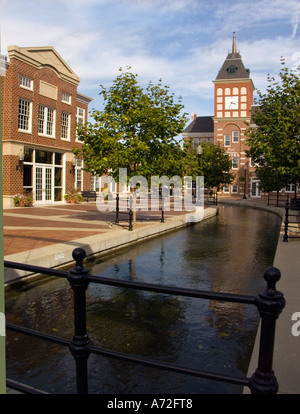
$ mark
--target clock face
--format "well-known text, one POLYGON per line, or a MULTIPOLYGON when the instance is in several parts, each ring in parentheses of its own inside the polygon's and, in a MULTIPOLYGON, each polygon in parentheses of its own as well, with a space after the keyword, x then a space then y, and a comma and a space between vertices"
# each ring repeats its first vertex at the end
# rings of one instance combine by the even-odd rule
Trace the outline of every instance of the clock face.
POLYGON ((225 109, 238 109, 239 101, 238 96, 227 96, 229 97, 225 97, 225 109))

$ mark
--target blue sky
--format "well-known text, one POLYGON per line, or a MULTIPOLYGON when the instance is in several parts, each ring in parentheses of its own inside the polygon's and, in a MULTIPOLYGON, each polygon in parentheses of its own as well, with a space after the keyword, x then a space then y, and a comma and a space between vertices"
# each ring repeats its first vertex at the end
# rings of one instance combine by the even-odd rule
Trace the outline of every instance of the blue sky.
POLYGON ((6 55, 8 45, 15 44, 21 47, 40 46, 53 46, 67 63, 81 79, 79 91, 93 98, 90 108, 102 109, 102 102, 99 96, 100 84, 109 87, 118 74, 121 67, 131 66, 133 72, 138 74, 141 85, 146 85, 151 79, 154 83, 160 78, 169 86, 176 97, 182 96, 185 112, 200 115, 213 115, 213 100, 214 86, 212 82, 216 77, 232 45, 232 33, 236 31, 237 43, 245 66, 250 69, 254 84, 257 89, 264 91, 267 85, 267 74, 278 75, 281 55, 285 58, 288 67, 292 68, 300 64, 300 4, 299 0, 255 0, 249 1, 225 0, 72 0, 0 0, 1 52, 6 55))

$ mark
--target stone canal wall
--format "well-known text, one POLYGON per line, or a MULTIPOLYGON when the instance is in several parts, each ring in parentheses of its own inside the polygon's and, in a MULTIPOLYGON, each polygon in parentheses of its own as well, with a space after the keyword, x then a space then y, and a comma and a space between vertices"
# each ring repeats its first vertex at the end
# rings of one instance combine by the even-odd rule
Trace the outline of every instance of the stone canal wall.
MULTIPOLYGON (((152 237, 181 228, 197 220, 193 213, 185 214, 175 215, 166 219, 164 223, 156 222, 138 226, 131 231, 116 226, 103 233, 65 242, 25 251, 18 253, 5 256, 5 260, 15 262, 44 267, 56 268, 70 265, 73 261, 72 254, 73 249, 79 247, 85 249, 88 258, 97 255, 105 255, 112 251, 146 239, 152 237)), ((5 268, 5 281, 6 285, 18 282, 33 277, 31 273, 19 270, 5 268)), ((205 220, 218 214, 218 206, 207 207, 203 211, 203 215, 199 216, 198 221, 205 220)), ((74 226, 76 229, 76 222, 74 226)))

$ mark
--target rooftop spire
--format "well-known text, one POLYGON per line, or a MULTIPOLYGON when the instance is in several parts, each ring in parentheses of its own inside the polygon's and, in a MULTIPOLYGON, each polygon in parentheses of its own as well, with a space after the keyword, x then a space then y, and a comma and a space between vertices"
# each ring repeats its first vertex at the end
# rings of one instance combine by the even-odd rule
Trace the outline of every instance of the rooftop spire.
POLYGON ((232 52, 233 54, 237 53, 236 44, 236 36, 234 31, 233 33, 233 39, 232 52))

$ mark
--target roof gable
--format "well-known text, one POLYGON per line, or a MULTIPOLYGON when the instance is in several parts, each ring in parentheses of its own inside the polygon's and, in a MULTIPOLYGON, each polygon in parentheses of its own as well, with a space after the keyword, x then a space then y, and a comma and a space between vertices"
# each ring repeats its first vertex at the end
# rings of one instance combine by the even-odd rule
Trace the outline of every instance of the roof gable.
POLYGON ((220 70, 216 78, 216 80, 240 79, 249 78, 250 74, 249 69, 245 69, 241 56, 236 46, 236 39, 235 32, 233 32, 233 38, 232 51, 228 53, 227 57, 220 70))
POLYGON ((229 53, 220 70, 216 78, 216 80, 225 79, 223 80, 234 79, 238 79, 249 78, 249 70, 245 69, 244 65, 240 56, 239 53, 229 53), (236 70, 231 70, 234 69, 236 70))
POLYGON ((67 64, 57 52, 53 47, 20 47, 13 45, 8 47, 8 54, 10 59, 14 58, 18 59, 35 67, 41 69, 45 67, 49 67, 55 70, 60 78, 73 84, 78 85, 80 81, 80 79, 67 64))

